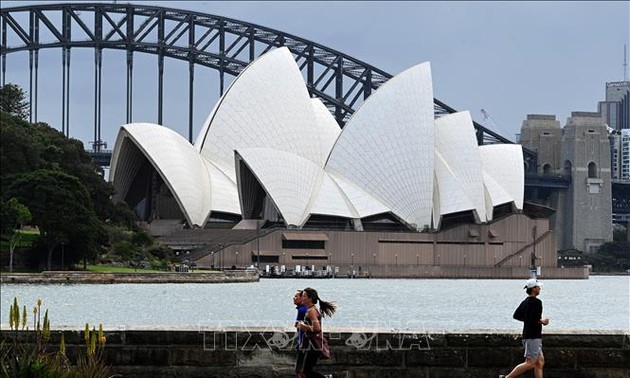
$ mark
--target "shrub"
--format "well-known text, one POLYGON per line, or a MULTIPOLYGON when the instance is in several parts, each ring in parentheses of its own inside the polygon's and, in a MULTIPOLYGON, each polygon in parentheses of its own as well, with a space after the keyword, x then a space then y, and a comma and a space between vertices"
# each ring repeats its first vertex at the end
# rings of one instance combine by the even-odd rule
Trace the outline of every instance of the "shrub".
POLYGON ((52 350, 51 340, 50 321, 47 310, 45 310, 42 322, 42 300, 38 300, 37 304, 33 309, 33 330, 29 332, 28 316, 26 306, 20 311, 18 301, 15 297, 9 312, 9 325, 14 334, 12 341, 5 338, 0 344, 0 364, 3 377, 28 377, 97 378, 111 377, 110 368, 105 362, 103 353, 106 341, 101 323, 97 332, 94 327, 91 332, 87 323, 84 331, 85 350, 79 349, 75 365, 66 354, 65 338, 62 331, 58 349, 52 350))

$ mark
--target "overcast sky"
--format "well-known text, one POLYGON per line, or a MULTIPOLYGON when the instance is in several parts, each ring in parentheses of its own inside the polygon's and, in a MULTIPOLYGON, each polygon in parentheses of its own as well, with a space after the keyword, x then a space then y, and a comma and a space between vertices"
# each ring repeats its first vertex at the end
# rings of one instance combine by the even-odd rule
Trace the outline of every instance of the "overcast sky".
MULTIPOLYGON (((152 5, 192 10, 233 18, 286 32, 340 51, 392 74, 396 74, 420 62, 431 61, 434 96, 455 109, 470 111, 474 119, 510 139, 514 138, 527 114, 553 114, 564 124, 571 111, 597 111, 597 102, 604 99, 606 82, 624 80, 624 44, 630 45, 630 7, 628 1, 606 2, 450 2, 276 2, 150 1, 152 5), (491 119, 483 121, 482 108, 490 114, 491 119)), ((86 142, 92 140, 93 52, 73 48, 72 75, 71 136, 86 142)), ((124 54, 105 51, 102 135, 112 148, 119 127, 124 121, 124 54)), ((61 128, 60 94, 61 52, 57 49, 40 52, 39 120, 61 128)), ((134 121, 157 122, 156 109, 156 60, 154 56, 143 57, 136 53, 134 69, 134 121)), ((165 123, 187 137, 187 68, 186 64, 166 63, 165 123)), ((218 97, 218 86, 203 82, 204 74, 196 71, 195 100, 208 102, 195 108, 195 136, 218 97)), ((28 89, 28 53, 9 54, 6 81, 17 83, 28 89)), ((29 1, 2 1, 2 8, 42 2, 29 1)))

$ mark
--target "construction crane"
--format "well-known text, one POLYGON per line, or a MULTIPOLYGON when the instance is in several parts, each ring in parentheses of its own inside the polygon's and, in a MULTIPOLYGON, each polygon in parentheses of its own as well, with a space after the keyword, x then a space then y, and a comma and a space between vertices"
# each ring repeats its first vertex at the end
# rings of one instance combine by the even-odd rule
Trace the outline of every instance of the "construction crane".
POLYGON ((489 126, 492 130, 500 134, 507 135, 507 133, 499 127, 496 124, 492 118, 489 112, 482 108, 480 111, 483 116, 484 123, 489 126))
POLYGON ((484 122, 490 125, 493 130, 494 131, 498 131, 496 125, 490 115, 486 110, 482 108, 480 111, 483 116, 484 122))

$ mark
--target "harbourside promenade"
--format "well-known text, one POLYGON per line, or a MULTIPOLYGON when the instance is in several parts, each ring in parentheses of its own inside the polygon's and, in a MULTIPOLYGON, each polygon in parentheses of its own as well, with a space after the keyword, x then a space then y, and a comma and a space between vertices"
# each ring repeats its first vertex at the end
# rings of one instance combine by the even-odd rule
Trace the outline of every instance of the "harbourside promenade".
MULTIPOLYGON (((495 267, 473 266, 449 266, 427 265, 413 265, 396 266, 392 265, 378 266, 371 266, 361 270, 351 268, 346 271, 341 270, 334 274, 329 270, 303 271, 299 272, 291 271, 279 273, 273 272, 268 273, 263 271, 261 278, 370 278, 425 279, 429 278, 444 279, 520 279, 531 276, 531 269, 527 267, 495 267)), ((545 267, 540 275, 541 279, 588 279, 591 273, 589 267, 556 268, 545 267)))
MULTIPOLYGON (((105 331, 107 341, 105 352, 107 362, 112 365, 112 372, 125 377, 260 377, 293 377, 294 351, 294 330, 289 328, 259 329, 237 327, 233 328, 173 329, 156 327, 152 329, 105 331)), ((318 364, 318 371, 335 377, 354 378, 389 377, 452 378, 493 377, 505 372, 523 360, 519 334, 514 334, 469 331, 465 333, 432 333, 374 329, 332 329, 328 329, 332 358, 318 364)), ((544 334, 545 376, 558 378, 630 378, 630 335, 627 331, 607 331, 586 330, 544 334)), ((83 330, 65 330, 63 334, 69 355, 84 347, 83 330)), ((5 329, 1 332, 2 338, 10 342, 15 336, 14 332, 5 329)), ((58 345, 61 331, 53 331, 50 345, 58 345)), ((18 333, 22 341, 26 338, 23 331, 18 333)))
MULTIPOLYGON (((354 278, 358 279, 383 278, 389 278, 424 279, 428 278, 443 279, 455 278, 468 279, 513 279, 526 277, 530 274, 527 268, 448 267, 430 266, 400 266, 398 267, 380 267, 372 271, 354 272, 354 276, 349 272, 332 274, 325 271, 296 274, 259 274, 258 270, 254 269, 220 270, 208 270, 182 273, 178 272, 95 272, 73 271, 46 271, 39 273, 8 273, 4 272, 0 274, 0 283, 41 284, 55 284, 66 283, 79 284, 156 283, 216 283, 255 282, 262 278, 311 278, 335 279, 354 278)), ((543 278, 548 279, 588 279, 590 273, 588 268, 550 268, 545 270, 543 278)))
POLYGON ((89 284, 145 283, 223 283, 246 282, 255 282, 259 280, 259 274, 257 270, 253 269, 248 269, 244 270, 234 270, 191 272, 184 273, 174 272, 154 272, 150 273, 136 272, 108 272, 104 273, 73 271, 46 271, 39 273, 4 273, 0 274, 0 283, 54 284, 65 283, 78 284, 82 283, 89 284))

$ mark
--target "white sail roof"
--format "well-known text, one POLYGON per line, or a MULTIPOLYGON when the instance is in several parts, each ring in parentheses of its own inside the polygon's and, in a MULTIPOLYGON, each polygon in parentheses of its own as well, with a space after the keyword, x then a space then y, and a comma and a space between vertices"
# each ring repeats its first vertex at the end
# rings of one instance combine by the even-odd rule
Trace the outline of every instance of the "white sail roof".
POLYGON ((486 217, 482 171, 482 164, 472 119, 468 110, 443 116, 435 120, 436 163, 435 168, 437 178, 439 182, 440 198, 440 215, 470 210, 475 210, 478 220, 485 221, 486 217))
POLYGON ((434 130, 433 93, 429 63, 423 63, 409 69, 391 79, 371 95, 345 126, 332 150, 326 166, 327 170, 332 169, 384 204, 400 218, 410 225, 420 228, 431 223, 434 158, 434 130))
POLYGON ((330 168, 325 172, 336 184, 342 191, 358 215, 359 218, 362 218, 383 213, 391 212, 391 208, 384 204, 379 200, 337 172, 330 168))
POLYGON ((210 178, 211 189, 212 197, 211 210, 216 211, 234 214, 239 214, 241 213, 237 187, 236 183, 234 182, 212 163, 205 158, 201 157, 204 163, 210 178))
MULTIPOLYGON (((419 230, 431 224, 439 224, 440 216, 472 209, 480 221, 492 220, 492 207, 513 201, 518 209, 522 209, 524 181, 522 149, 517 145, 495 145, 478 147, 472 120, 468 112, 460 112, 435 119, 430 64, 424 63, 413 67, 392 78, 370 96, 342 130, 320 99, 310 98, 300 71, 288 49, 283 47, 266 53, 248 66, 233 82, 206 120, 194 146, 174 131, 157 125, 138 123, 123 126, 115 143, 110 179, 115 183, 118 201, 125 198, 146 157, 167 184, 190 225, 204 226, 211 211, 245 215, 242 196, 257 179, 288 225, 302 227, 312 214, 358 219, 389 212, 408 225, 419 230), (245 165, 252 173, 240 171, 245 165), (239 181, 244 178, 247 183, 242 187, 239 181), (247 173, 237 178, 237 172, 247 173)), ((252 195, 245 199, 252 202, 260 199, 252 195)))
POLYGON ((484 183, 494 206, 513 201, 516 208, 522 211, 524 198, 524 170, 522 146, 515 144, 494 144, 494 145, 479 146, 480 155, 482 159, 482 163, 484 175, 484 183))
POLYGON ((125 162, 120 161, 119 156, 125 154, 125 149, 132 147, 124 141, 130 140, 149 161, 159 174, 173 195, 190 225, 204 225, 210 211, 211 197, 210 179, 200 156, 191 144, 175 131, 163 126, 147 123, 134 123, 121 126, 114 149, 110 177, 117 187, 127 187, 131 184, 126 180, 133 180, 133 176, 126 173, 125 162))
POLYGON ((306 221, 310 213, 310 201, 315 188, 320 188, 324 172, 320 166, 309 160, 286 151, 268 148, 244 148, 236 151, 266 191, 282 215, 286 224, 301 227, 306 221))
MULTIPOLYGON (((323 154, 327 157, 341 132, 341 128, 325 105, 317 98, 311 98, 315 120, 315 121, 320 131, 321 145, 322 151, 326 154, 323 154)), ((321 162, 325 164, 325 161, 321 162)))
POLYGON ((234 150, 248 148, 270 148, 285 151, 302 157, 322 166, 328 151, 322 151, 321 130, 317 125, 313 111, 313 106, 301 74, 289 50, 283 47, 264 54, 242 71, 220 100, 219 104, 208 118, 196 143, 196 147, 204 157, 210 160, 235 182, 234 150))
POLYGON ((503 187, 499 182, 488 173, 485 171, 483 172, 484 184, 484 197, 486 201, 486 217, 487 221, 491 221, 493 218, 493 207, 499 205, 513 202, 513 198, 503 187))
POLYGON ((332 178, 330 174, 325 173, 319 190, 314 196, 313 205, 310 210, 311 214, 318 214, 336 216, 348 218, 360 218, 359 214, 354 208, 351 202, 344 192, 332 178))

